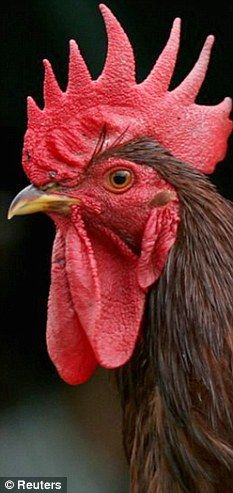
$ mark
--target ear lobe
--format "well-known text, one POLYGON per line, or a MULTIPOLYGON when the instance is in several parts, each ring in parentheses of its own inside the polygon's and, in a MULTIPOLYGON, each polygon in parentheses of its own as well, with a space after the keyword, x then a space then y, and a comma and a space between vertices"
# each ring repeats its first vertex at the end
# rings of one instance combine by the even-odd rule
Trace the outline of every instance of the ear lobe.
POLYGON ((137 276, 140 287, 145 289, 152 285, 160 276, 166 262, 170 250, 176 240, 177 232, 177 228, 180 221, 178 207, 170 206, 159 209, 157 208, 153 209, 145 227, 141 248, 141 253, 138 264, 137 276))

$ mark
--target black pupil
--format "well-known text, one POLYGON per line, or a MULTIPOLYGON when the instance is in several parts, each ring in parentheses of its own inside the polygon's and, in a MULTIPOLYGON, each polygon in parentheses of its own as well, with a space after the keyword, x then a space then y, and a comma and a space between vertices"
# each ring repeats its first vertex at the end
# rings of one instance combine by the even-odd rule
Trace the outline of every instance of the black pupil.
POLYGON ((112 178, 115 185, 119 186, 124 185, 128 178, 129 173, 126 171, 118 171, 116 172, 115 172, 112 178))

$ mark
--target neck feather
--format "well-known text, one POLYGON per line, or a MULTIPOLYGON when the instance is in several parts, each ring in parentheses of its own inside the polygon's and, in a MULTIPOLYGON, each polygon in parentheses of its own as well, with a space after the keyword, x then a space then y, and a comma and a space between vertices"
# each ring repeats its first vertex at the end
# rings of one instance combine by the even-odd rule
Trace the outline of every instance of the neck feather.
POLYGON ((125 449, 130 466, 131 493, 230 493, 233 479, 233 399, 232 376, 233 347, 232 332, 233 321, 232 304, 232 289, 233 255, 232 251, 233 217, 231 204, 217 193, 213 185, 201 174, 165 154, 157 158, 154 144, 148 140, 142 163, 152 166, 177 189, 181 206, 181 221, 176 242, 171 251, 160 279, 150 290, 147 300, 141 334, 133 357, 129 363, 117 371, 117 380, 123 406, 123 433, 125 449))

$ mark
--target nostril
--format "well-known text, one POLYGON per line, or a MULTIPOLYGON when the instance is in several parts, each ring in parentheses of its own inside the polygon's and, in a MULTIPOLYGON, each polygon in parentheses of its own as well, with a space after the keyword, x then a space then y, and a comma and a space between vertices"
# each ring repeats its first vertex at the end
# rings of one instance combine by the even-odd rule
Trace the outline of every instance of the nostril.
POLYGON ((55 178, 57 175, 57 171, 56 170, 52 170, 48 172, 48 177, 51 178, 55 178))

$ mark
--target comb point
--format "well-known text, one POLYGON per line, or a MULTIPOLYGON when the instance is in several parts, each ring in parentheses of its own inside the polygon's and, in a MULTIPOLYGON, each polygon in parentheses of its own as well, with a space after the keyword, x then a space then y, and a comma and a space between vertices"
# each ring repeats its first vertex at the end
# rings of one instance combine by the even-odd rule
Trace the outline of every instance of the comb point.
POLYGON ((195 101, 206 75, 207 70, 215 37, 213 35, 209 35, 206 39, 198 59, 193 68, 180 85, 172 91, 173 96, 181 101, 184 105, 191 104, 195 101))
POLYGON ((40 118, 43 112, 42 111, 37 105, 34 99, 30 96, 28 96, 27 99, 27 110, 28 120, 29 118, 30 122, 36 120, 40 118))
POLYGON ((175 68, 180 42, 181 19, 178 17, 174 19, 169 38, 162 52, 156 62, 153 68, 148 76, 142 84, 141 83, 142 88, 147 90, 153 94, 157 97, 163 96, 168 89, 175 68))
POLYGON ((106 60, 102 73, 100 77, 100 81, 109 83, 116 85, 121 81, 123 84, 128 86, 135 84, 135 63, 133 50, 129 40, 123 29, 118 21, 106 5, 100 3, 99 8, 103 17, 108 39, 108 46, 106 60), (117 65, 117 77, 114 69, 117 65))
POLYGON ((69 40, 69 70, 68 81, 67 92, 75 92, 82 89, 83 87, 88 86, 91 82, 91 77, 89 71, 85 62, 80 52, 78 45, 74 39, 69 40))
POLYGON ((62 93, 57 81, 51 65, 49 61, 50 60, 44 59, 43 62, 44 67, 45 71, 44 84, 44 96, 45 106, 47 107, 51 107, 57 104, 61 97, 62 93))

